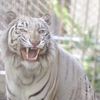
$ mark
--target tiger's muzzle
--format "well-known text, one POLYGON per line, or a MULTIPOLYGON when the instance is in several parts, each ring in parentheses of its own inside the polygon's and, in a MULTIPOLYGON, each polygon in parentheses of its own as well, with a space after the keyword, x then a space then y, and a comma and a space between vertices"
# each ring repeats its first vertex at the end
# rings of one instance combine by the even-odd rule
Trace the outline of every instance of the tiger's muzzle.
POLYGON ((34 41, 30 41, 30 42, 33 46, 34 47, 30 47, 22 48, 21 51, 23 59, 29 61, 37 61, 38 56, 40 51, 40 49, 36 47, 40 42, 38 41, 32 42, 34 41))
POLYGON ((40 49, 34 48, 22 48, 21 51, 23 59, 29 61, 36 61, 38 57, 38 55, 40 51, 40 49))

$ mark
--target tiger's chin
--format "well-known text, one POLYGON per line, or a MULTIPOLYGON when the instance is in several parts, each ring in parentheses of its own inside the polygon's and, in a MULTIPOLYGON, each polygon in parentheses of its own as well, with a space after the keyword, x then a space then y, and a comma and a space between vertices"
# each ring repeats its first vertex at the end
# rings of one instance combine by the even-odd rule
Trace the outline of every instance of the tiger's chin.
POLYGON ((31 62, 33 61, 30 62, 28 61, 23 60, 25 61, 21 61, 21 65, 22 65, 26 68, 30 70, 33 70, 37 68, 40 68, 40 62, 38 61, 31 62))

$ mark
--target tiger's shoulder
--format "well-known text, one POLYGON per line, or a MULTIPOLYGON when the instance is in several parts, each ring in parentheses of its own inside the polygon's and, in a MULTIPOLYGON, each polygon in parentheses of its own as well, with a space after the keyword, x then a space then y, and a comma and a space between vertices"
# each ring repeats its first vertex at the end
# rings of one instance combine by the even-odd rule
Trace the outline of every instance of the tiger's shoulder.
POLYGON ((59 75, 58 73, 59 79, 59 83, 58 87, 57 96, 59 99, 59 100, 61 99, 65 100, 66 97, 67 99, 68 100, 81 100, 79 99, 86 100, 97 100, 97 99, 90 83, 87 76, 86 75, 83 68, 78 60, 70 53, 65 50, 59 46, 58 47, 58 51, 59 55, 58 59, 59 61, 58 65, 59 69, 58 67, 59 71, 58 69, 59 75), (63 98, 60 97, 62 94, 63 98), (64 94, 65 93, 67 94, 64 94))

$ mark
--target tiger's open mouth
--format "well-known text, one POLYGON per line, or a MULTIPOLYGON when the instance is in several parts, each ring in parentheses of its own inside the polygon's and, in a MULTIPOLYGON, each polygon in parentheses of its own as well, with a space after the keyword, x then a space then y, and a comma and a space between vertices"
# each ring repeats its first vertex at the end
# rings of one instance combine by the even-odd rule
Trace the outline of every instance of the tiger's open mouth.
POLYGON ((24 60, 33 61, 37 61, 38 55, 40 51, 40 49, 32 48, 22 48, 21 50, 22 56, 24 60))

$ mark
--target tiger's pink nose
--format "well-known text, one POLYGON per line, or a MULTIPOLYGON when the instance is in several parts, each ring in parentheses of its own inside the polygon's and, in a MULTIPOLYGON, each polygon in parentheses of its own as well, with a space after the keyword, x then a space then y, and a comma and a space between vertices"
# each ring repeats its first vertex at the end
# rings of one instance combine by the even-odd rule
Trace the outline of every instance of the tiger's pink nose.
POLYGON ((35 47, 41 42, 39 41, 34 41, 30 40, 31 44, 35 47))

